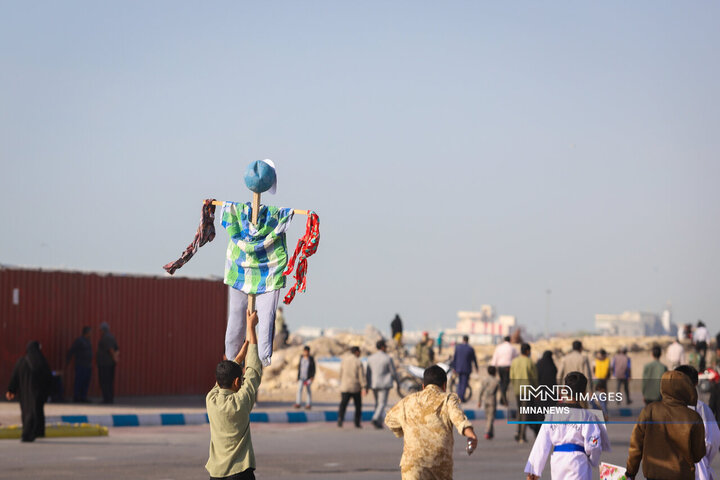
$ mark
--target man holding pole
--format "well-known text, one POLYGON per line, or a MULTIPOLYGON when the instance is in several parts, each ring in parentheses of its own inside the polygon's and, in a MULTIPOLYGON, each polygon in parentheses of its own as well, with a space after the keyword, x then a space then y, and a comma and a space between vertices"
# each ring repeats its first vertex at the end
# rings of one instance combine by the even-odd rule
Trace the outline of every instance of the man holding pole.
POLYGON ((212 479, 254 480, 255 460, 250 430, 250 412, 255 403, 262 375, 262 369, 258 355, 258 340, 255 329, 258 323, 257 312, 248 313, 248 338, 247 351, 243 346, 233 361, 226 360, 219 363, 216 369, 216 385, 206 396, 206 404, 211 436, 209 455, 206 468, 212 479), (246 354, 247 360, 244 373, 241 364, 246 354))

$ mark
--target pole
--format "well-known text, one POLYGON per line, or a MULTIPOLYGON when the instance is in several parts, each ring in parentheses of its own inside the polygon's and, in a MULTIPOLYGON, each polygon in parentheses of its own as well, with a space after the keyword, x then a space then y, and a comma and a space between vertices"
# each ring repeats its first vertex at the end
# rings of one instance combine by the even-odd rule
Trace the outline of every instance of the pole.
MULTIPOLYGON (((251 223, 257 226, 258 214, 260 206, 260 193, 255 193, 254 191, 253 196, 251 210, 251 223)), ((248 312, 255 312, 255 306, 256 294, 248 294, 248 312)))

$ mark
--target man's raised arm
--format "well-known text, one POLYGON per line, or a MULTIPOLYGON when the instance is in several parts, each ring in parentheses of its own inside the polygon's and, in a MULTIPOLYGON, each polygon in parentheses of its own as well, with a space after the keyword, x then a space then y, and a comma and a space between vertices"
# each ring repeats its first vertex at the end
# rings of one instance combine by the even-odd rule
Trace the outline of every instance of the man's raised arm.
MULTIPOLYGON (((256 331, 258 320, 257 312, 247 312, 247 338, 248 344, 244 377, 243 378, 243 383, 238 393, 243 397, 247 397, 252 406, 255 402, 262 375, 262 367, 259 359, 258 350, 258 343, 256 331)), ((242 352, 242 348, 238 355, 239 357, 242 352)))

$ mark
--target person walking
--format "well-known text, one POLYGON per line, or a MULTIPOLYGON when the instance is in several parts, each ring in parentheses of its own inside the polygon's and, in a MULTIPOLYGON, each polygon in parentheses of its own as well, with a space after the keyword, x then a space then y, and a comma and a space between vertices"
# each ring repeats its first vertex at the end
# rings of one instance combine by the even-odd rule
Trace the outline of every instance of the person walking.
POLYGON ((694 368, 699 371, 701 371, 702 359, 702 353, 700 345, 695 344, 690 347, 690 351, 687 356, 686 363, 694 368))
MULTIPOLYGON (((715 477, 714 471, 711 466, 712 462, 720 447, 720 429, 711 410, 708 405, 703 402, 698 398, 696 406, 688 406, 701 416, 704 425, 706 454, 700 462, 696 463, 695 468, 695 480, 713 480, 715 477)), ((698 371, 690 365, 681 365, 674 369, 687 375, 696 389, 698 385, 698 371)))
POLYGON ((30 341, 26 348, 26 354, 17 361, 12 373, 6 395, 6 400, 11 401, 17 398, 20 404, 22 425, 21 442, 33 442, 36 438, 45 436, 45 427, 44 404, 51 391, 52 379, 52 372, 46 359, 42 353, 40 344, 36 341, 30 341))
POLYGON ((490 365, 495 366, 497 369, 499 377, 500 399, 500 404, 504 406, 508 406, 507 391, 510 381, 510 367, 512 360, 518 356, 517 350, 512 345, 510 342, 510 336, 505 336, 503 342, 496 347, 491 358, 490 365))
POLYGON ((453 480, 453 449, 454 445, 453 426, 462 435, 467 437, 473 449, 477 446, 477 439, 471 423, 461 409, 457 395, 446 392, 447 376, 444 370, 438 366, 433 366, 426 369, 423 376, 423 389, 404 398, 389 411, 385 423, 395 436, 403 438, 404 446, 400 464, 402 480, 453 480))
POLYGON ((96 360, 98 371, 98 378, 103 398, 103 404, 112 404, 114 401, 114 383, 116 366, 119 360, 119 348, 116 340, 109 327, 108 322, 102 322, 100 326, 102 333, 101 339, 98 344, 98 350, 96 356, 96 360))
POLYGON ((354 422, 356 428, 361 428, 362 406, 362 390, 366 388, 366 377, 360 357, 360 350, 358 346, 353 346, 348 354, 342 359, 340 367, 340 381, 341 401, 338 413, 338 426, 342 427, 348 403, 352 397, 355 407, 354 422))
POLYGON ((600 349, 600 350, 597 354, 593 367, 594 379, 593 383, 596 385, 603 380, 607 386, 607 381, 610 377, 610 359, 604 349, 600 349))
POLYGON ((422 368, 427 368, 434 364, 434 352, 432 346, 432 341, 429 337, 429 333, 427 331, 423 332, 421 341, 416 345, 415 350, 415 355, 418 366, 422 368))
POLYGON ((706 357, 709 337, 709 333, 703 321, 698 320, 692 339, 697 351, 700 355, 699 368, 699 372, 704 372, 706 365, 706 357))
POLYGON ((402 346, 403 323, 399 315, 400 314, 396 314, 390 324, 392 337, 398 347, 402 346))
POLYGON ((661 379, 664 373, 668 370, 666 366, 659 361, 661 354, 661 349, 658 345, 652 346, 652 355, 654 360, 645 365, 643 369, 642 390, 644 401, 646 405, 661 400, 661 379))
POLYGON ((536 364, 538 375, 538 384, 550 387, 556 385, 556 379, 558 370, 554 362, 552 351, 546 350, 536 364))
POLYGON ((643 476, 648 479, 691 480, 695 479, 695 464, 701 461, 706 454, 703 420, 700 415, 688 406, 695 406, 697 402, 697 392, 688 376, 679 371, 665 371, 660 381, 661 400, 650 403, 643 408, 632 431, 627 463, 626 474, 628 480, 634 480, 642 463, 643 476))
POLYGON ((522 410, 526 407, 532 406, 530 401, 521 400, 521 387, 524 385, 538 386, 538 379, 537 368, 530 358, 531 348, 529 344, 523 343, 521 346, 521 355, 512 360, 510 371, 510 380, 512 384, 518 410, 518 424, 515 439, 518 443, 527 443, 526 434, 528 415, 522 410))
POLYGON ((685 353, 684 348, 677 339, 674 339, 672 343, 667 347, 666 354, 666 360, 668 364, 670 369, 674 369, 681 365, 686 363, 685 353))
POLYGON ((593 469, 599 465, 602 451, 610 449, 609 440, 603 433, 596 416, 584 409, 578 397, 586 392, 588 380, 581 372, 570 372, 565 378, 563 384, 569 387, 572 393, 572 399, 563 402, 563 406, 568 407, 570 413, 557 413, 548 416, 548 423, 542 424, 525 466, 526 480, 538 480, 543 472, 548 458, 551 454, 551 478, 555 480, 593 480, 593 469))
MULTIPOLYGON (((536 364, 538 375, 538 385, 548 387, 552 389, 555 384, 556 386, 557 368, 553 360, 552 351, 546 350, 541 358, 536 364)), ((556 402, 550 398, 536 399, 534 402, 535 405, 545 407, 551 407, 556 405, 556 402)), ((536 434, 538 433, 541 425, 537 424, 530 424, 536 434)), ((544 415, 540 414, 532 417, 535 420, 540 421, 544 420, 544 415)))
POLYGON ((465 397, 465 392, 468 384, 469 378, 474 366, 475 371, 479 370, 475 352, 473 348, 469 344, 469 335, 464 335, 460 344, 456 345, 454 355, 450 365, 454 369, 458 376, 457 394, 462 404, 465 397))
POLYGON ((262 368, 258 352, 258 341, 256 331, 258 320, 257 312, 247 312, 247 338, 234 361, 224 360, 217 365, 215 374, 217 383, 206 397, 207 416, 210 427, 210 438, 209 457, 205 467, 211 479, 255 480, 254 472, 256 465, 250 430, 250 413, 256 402, 258 391, 262 376, 262 368), (245 368, 241 367, 241 363, 245 363, 245 368))
POLYGON ((499 382, 496 376, 496 367, 488 365, 487 370, 488 376, 483 378, 481 382, 478 406, 484 409, 486 420, 485 439, 489 440, 494 437, 494 423, 497 405, 497 394, 499 387, 499 382))
POLYGON ((274 324, 273 337, 273 350, 278 350, 286 346, 287 334, 287 328, 284 316, 283 307, 279 306, 276 311, 274 324))
POLYGON ((629 406, 632 402, 629 391, 629 380, 631 377, 631 360, 627 354, 628 350, 627 347, 621 347, 611 360, 611 368, 613 376, 616 378, 617 386, 615 391, 620 392, 623 386, 624 387, 626 402, 629 406))
POLYGON ((588 379, 592 379, 592 373, 589 361, 586 355, 582 353, 583 351, 582 341, 576 340, 572 344, 572 351, 562 358, 558 372, 557 384, 561 384, 567 374, 574 371, 582 373, 588 379))
POLYGON ((310 353, 310 346, 304 346, 302 355, 299 362, 297 378, 298 386, 294 408, 298 409, 301 408, 303 388, 306 390, 306 404, 305 409, 311 409, 312 398, 311 387, 316 371, 316 367, 314 358, 310 353))
POLYGON ((82 335, 74 341, 66 356, 66 361, 68 365, 74 356, 75 362, 74 392, 73 401, 77 403, 90 403, 87 397, 90 382, 92 373, 92 361, 93 353, 91 340, 91 327, 85 325, 82 330, 82 335))
POLYGON ((387 347, 384 340, 380 340, 376 343, 377 351, 367 359, 366 386, 366 391, 372 388, 375 399, 375 407, 371 423, 378 429, 382 429, 382 423, 390 389, 392 388, 397 379, 396 371, 392 359, 386 352, 387 347))

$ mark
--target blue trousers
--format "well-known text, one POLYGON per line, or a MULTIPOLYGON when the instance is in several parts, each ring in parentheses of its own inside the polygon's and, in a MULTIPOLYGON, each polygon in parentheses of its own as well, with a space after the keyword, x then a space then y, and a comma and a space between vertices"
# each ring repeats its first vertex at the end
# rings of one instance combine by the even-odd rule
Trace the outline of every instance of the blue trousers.
POLYGON ((457 394, 459 398, 461 403, 463 402, 463 398, 468 384, 470 373, 459 373, 458 371, 457 376, 458 374, 457 394))
POLYGON ((74 391, 73 399, 76 401, 81 400, 87 400, 87 397, 92 371, 91 367, 77 366, 75 368, 74 391))

